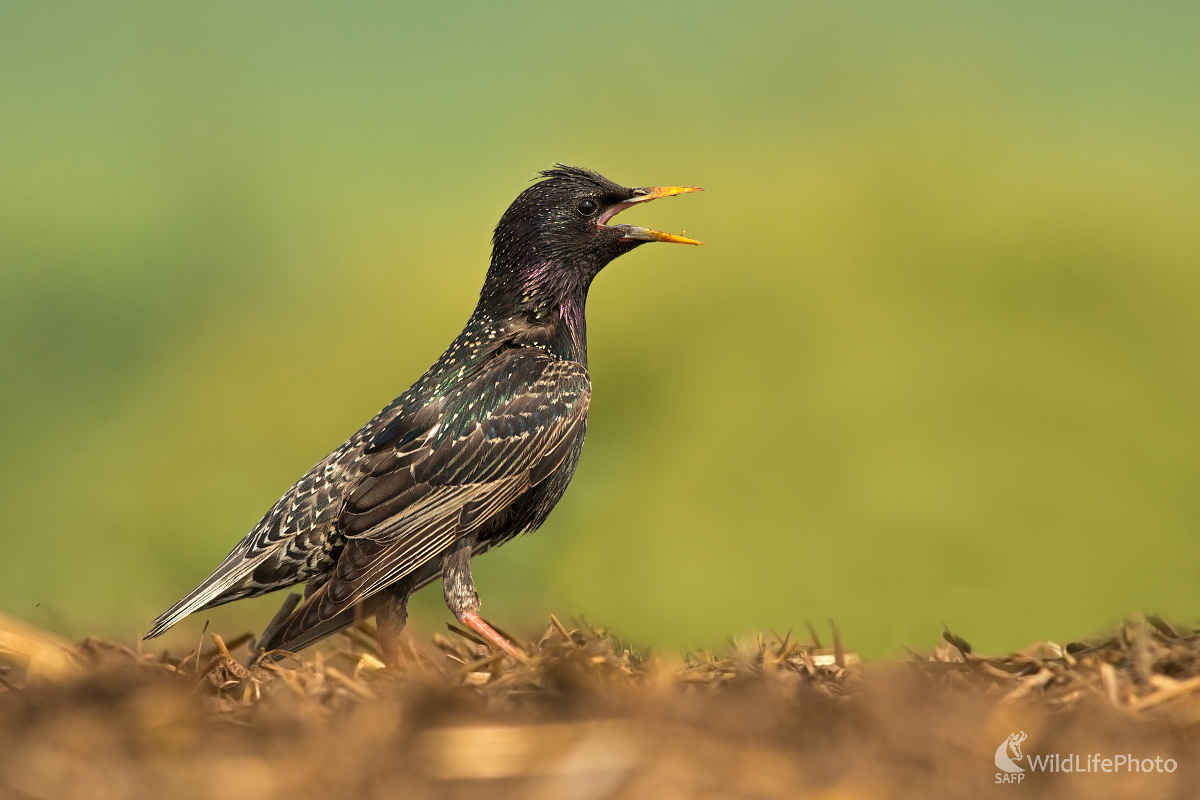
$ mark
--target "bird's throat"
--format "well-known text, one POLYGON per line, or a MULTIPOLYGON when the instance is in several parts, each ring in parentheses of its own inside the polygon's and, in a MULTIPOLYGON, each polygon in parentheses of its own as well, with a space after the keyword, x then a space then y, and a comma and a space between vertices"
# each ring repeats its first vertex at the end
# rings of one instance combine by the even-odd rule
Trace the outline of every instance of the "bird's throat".
POLYGON ((543 347, 560 357, 586 364, 586 321, 585 312, 588 284, 576 279, 578 275, 553 264, 538 264, 520 273, 521 280, 517 297, 513 298, 517 317, 522 318, 529 328, 522 338, 528 343, 543 347))
POLYGON ((585 305, 585 298, 577 301, 572 300, 559 304, 558 309, 559 317, 569 342, 571 354, 569 358, 586 366, 587 362, 585 305))
POLYGON ((510 330, 520 330, 519 343, 540 346, 560 357, 586 364, 586 300, 594 272, 575 265, 567 266, 555 260, 542 258, 528 260, 513 266, 499 268, 494 263, 481 294, 479 310, 492 319, 510 321, 510 330))

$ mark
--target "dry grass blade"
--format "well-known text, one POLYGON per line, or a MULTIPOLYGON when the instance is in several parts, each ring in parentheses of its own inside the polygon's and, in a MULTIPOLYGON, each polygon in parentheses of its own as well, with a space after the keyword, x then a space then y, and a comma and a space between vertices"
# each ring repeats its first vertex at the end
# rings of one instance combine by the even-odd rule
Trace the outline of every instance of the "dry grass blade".
POLYGON ((549 618, 552 626, 562 637, 568 644, 574 645, 575 643, 570 633, 555 615, 551 614, 549 618))
POLYGON ((0 614, 0 655, 7 655, 23 662, 30 677, 57 680, 79 674, 79 667, 67 643, 43 631, 31 627, 0 614))

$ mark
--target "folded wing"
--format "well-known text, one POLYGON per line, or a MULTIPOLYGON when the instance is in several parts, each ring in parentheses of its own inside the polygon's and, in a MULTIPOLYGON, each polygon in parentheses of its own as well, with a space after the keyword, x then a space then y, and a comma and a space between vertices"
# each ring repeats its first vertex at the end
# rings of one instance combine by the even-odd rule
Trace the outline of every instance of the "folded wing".
POLYGON ((331 621, 368 600, 385 587, 416 572, 460 538, 478 533, 484 527, 503 528, 514 503, 558 469, 583 432, 591 386, 585 368, 578 363, 556 359, 535 348, 514 348, 500 356, 417 413, 399 416, 372 438, 362 454, 369 469, 349 493, 334 526, 345 543, 330 574, 279 627, 264 646, 285 648, 296 642, 313 640, 307 633, 329 628, 331 621))

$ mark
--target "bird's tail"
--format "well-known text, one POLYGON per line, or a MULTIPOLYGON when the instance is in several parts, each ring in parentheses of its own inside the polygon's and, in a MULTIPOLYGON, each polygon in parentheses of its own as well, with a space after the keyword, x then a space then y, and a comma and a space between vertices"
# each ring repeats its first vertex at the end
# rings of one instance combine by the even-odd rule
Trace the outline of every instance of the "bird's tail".
POLYGON ((344 610, 333 617, 309 629, 303 629, 298 625, 299 617, 294 611, 277 623, 270 624, 256 644, 256 649, 264 654, 276 651, 296 652, 309 646, 320 640, 350 627, 370 615, 371 611, 365 609, 360 603, 344 610))
POLYGON ((200 610, 217 606, 262 592, 258 586, 239 586, 254 569, 262 559, 247 561, 239 549, 231 553, 212 574, 157 618, 143 638, 150 639, 157 637, 188 615, 200 610))
POLYGON ((234 600, 239 599, 249 593, 236 593, 221 597, 217 596, 221 594, 222 587, 208 587, 201 585, 179 601, 158 617, 153 623, 149 631, 142 638, 149 639, 155 638, 163 633, 187 616, 202 609, 215 607, 234 600))

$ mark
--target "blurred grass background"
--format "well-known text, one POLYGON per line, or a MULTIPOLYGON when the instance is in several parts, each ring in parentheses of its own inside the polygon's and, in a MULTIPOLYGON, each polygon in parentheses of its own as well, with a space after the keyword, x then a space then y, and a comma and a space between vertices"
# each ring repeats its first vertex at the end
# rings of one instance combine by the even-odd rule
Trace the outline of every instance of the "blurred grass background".
MULTIPOLYGON (((709 191, 638 210, 635 221, 704 238, 708 248, 647 247, 613 264, 593 288, 589 312, 594 393, 588 446, 572 489, 544 529, 477 562, 485 613, 512 630, 557 614, 586 614, 645 644, 708 646, 735 632, 837 618, 849 645, 870 656, 933 643, 943 620, 985 651, 1083 635, 1140 610, 1196 621, 1199 583, 1200 138, 1198 11, 1194 4, 918 2, 683 4, 123 3, 64 5, 1 1, 0 17, 0 609, 69 635, 133 636, 205 575, 290 483, 416 378, 458 331, 475 303, 495 220, 536 171, 558 161, 588 166, 629 185, 698 184, 709 191)), ((173 634, 190 642, 204 623, 259 629, 280 599, 274 596, 198 616, 173 634)), ((450 618, 434 588, 416 601, 415 624, 429 630, 450 618)))

